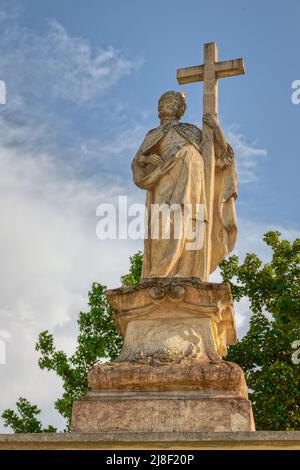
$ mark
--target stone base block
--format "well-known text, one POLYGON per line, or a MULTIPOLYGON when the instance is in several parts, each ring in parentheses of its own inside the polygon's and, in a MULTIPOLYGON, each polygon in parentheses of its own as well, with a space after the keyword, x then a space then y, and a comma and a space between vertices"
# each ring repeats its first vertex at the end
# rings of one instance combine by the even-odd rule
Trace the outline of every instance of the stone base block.
POLYGON ((251 431, 255 430, 250 401, 239 396, 224 392, 220 394, 208 391, 207 393, 199 392, 113 392, 109 393, 99 392, 92 392, 83 399, 73 403, 72 424, 72 432, 129 432, 192 432, 251 431))
POLYGON ((244 398, 248 398, 246 383, 242 369, 236 364, 220 360, 208 363, 194 360, 184 360, 179 363, 162 364, 160 363, 148 364, 129 362, 116 362, 105 364, 96 364, 90 371, 88 375, 89 386, 93 392, 110 392, 121 391, 134 392, 175 391, 179 393, 183 391, 202 391, 211 390, 239 395, 244 398))

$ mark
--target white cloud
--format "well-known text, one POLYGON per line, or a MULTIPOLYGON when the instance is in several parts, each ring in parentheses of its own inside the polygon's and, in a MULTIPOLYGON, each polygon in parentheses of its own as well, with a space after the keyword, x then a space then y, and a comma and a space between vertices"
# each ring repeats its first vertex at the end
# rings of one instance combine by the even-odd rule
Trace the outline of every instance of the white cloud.
POLYGON ((121 78, 125 75, 129 75, 134 70, 141 65, 141 61, 134 62, 123 57, 120 51, 110 46, 105 49, 100 49, 93 54, 90 44, 84 39, 70 36, 61 24, 55 21, 50 24, 50 29, 42 44, 37 44, 37 55, 42 54, 47 58, 45 61, 46 72, 52 79, 52 84, 54 92, 57 96, 69 101, 77 103, 84 103, 93 99, 101 94, 116 83, 121 78))
MULTIPOLYGON (((40 371, 37 364, 38 356, 34 349, 39 332, 46 329, 54 332, 58 346, 71 353, 76 339, 78 312, 86 308, 87 294, 92 282, 96 280, 112 287, 119 285, 119 277, 128 271, 129 255, 141 248, 139 243, 127 241, 99 241, 96 237, 96 208, 100 202, 111 202, 120 194, 126 194, 127 185, 113 174, 85 175, 86 165, 84 152, 76 145, 80 142, 84 148, 91 141, 82 135, 76 139, 67 129, 63 110, 55 108, 55 99, 62 99, 77 104, 90 103, 125 75, 132 72, 137 64, 126 59, 114 48, 103 49, 93 53, 89 44, 80 38, 72 38, 58 23, 52 23, 49 30, 42 36, 22 28, 14 15, 0 15, 0 19, 3 23, 0 38, 3 49, 0 56, 0 68, 8 84, 8 103, 0 108, 0 203, 1 219, 0 242, 0 340, 5 343, 7 364, 0 365, 1 381, 0 411, 13 406, 19 396, 25 396, 42 408, 45 423, 63 426, 63 422, 53 410, 53 403, 61 393, 61 382, 54 374, 40 371), (45 103, 53 102, 49 112, 45 103)), ((130 151, 124 141, 111 141, 113 152, 120 158, 123 151, 130 151)), ((105 149, 98 144, 93 159, 101 162, 105 155, 105 149)))
MULTIPOLYGON (((99 47, 94 50, 88 41, 83 38, 70 35, 58 21, 51 21, 48 28, 42 36, 20 26, 15 16, 0 11, 0 21, 2 30, 0 34, 1 46, 0 65, 5 74, 8 90, 8 101, 12 97, 12 92, 17 90, 21 96, 30 92, 32 97, 41 98, 47 102, 52 98, 59 98, 71 103, 79 105, 90 102, 99 97, 120 80, 123 76, 128 75, 141 66, 143 62, 141 59, 133 60, 126 58, 121 51, 111 46, 104 48, 99 47)), ((19 104, 20 96, 15 101, 15 106, 19 104)))
POLYGON ((110 138, 104 138, 101 140, 98 138, 85 139, 81 146, 81 156, 80 158, 90 165, 101 165, 101 170, 112 173, 112 168, 120 176, 131 176, 131 161, 138 149, 147 130, 142 124, 136 124, 131 128, 117 132, 113 140, 110 138), (99 160, 99 155, 101 155, 101 163, 99 160))
POLYGON ((236 154, 237 164, 239 179, 239 183, 250 183, 258 179, 258 171, 260 163, 262 158, 267 156, 267 152, 266 149, 258 147, 256 141, 249 141, 246 136, 242 134, 237 132, 232 128, 227 131, 227 137, 234 149, 236 154))
POLYGON ((95 233, 96 221, 95 211, 99 202, 110 200, 119 193, 119 186, 107 188, 105 180, 99 187, 96 182, 81 180, 75 177, 72 172, 45 155, 22 155, 19 151, 0 148, 0 207, 2 222, 0 237, 1 262, 0 267, 0 329, 6 333, 0 335, 7 345, 7 366, 1 366, 2 381, 0 409, 13 405, 19 395, 27 396, 48 410, 51 404, 60 393, 60 381, 50 374, 38 371, 37 356, 33 349, 39 332, 45 329, 53 330, 60 346, 71 352, 74 345, 76 330, 76 321, 79 311, 86 308, 87 292, 92 282, 97 281, 117 287, 121 275, 127 272, 129 255, 141 247, 129 241, 98 241, 95 233))

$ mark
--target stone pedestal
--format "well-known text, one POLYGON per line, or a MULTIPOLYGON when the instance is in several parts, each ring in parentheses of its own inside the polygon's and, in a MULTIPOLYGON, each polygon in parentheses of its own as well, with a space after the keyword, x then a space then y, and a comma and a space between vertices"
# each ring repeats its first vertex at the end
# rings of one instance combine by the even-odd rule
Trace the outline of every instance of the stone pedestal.
POLYGON ((222 360, 228 344, 235 344, 236 338, 233 307, 229 286, 225 284, 203 283, 197 278, 154 278, 143 280, 139 285, 106 291, 115 313, 115 322, 124 339, 123 348, 118 358, 111 364, 98 364, 87 374, 91 391, 87 397, 73 404, 72 431, 77 432, 182 432, 205 431, 254 431, 254 424, 243 373, 239 366, 222 360))

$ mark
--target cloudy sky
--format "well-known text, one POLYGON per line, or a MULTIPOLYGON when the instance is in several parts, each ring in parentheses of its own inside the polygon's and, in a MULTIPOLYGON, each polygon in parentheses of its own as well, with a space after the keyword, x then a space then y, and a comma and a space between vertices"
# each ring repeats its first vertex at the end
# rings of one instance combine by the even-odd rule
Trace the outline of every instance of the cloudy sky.
MULTIPOLYGON (((147 0, 44 0, 0 1, 0 80, 6 81, 7 103, 0 105, 0 198, 1 218, 0 241, 0 345, 6 349, 6 364, 0 364, 1 387, 0 410, 13 406, 19 396, 25 396, 42 408, 42 421, 63 428, 63 421, 53 409, 53 403, 61 392, 61 384, 54 374, 39 370, 34 345, 40 331, 47 329, 54 333, 58 346, 72 353, 76 336, 76 321, 79 311, 86 308, 87 293, 93 280, 117 288, 120 276, 128 271, 129 256, 142 248, 142 242, 131 240, 98 241, 95 230, 97 222, 96 209, 100 203, 115 203, 119 195, 127 195, 130 202, 142 202, 145 194, 132 184, 130 164, 145 132, 157 125, 156 101, 165 90, 185 90, 188 104, 185 121, 201 125, 202 103, 202 84, 193 84, 179 87, 176 81, 176 68, 202 63, 202 43, 213 41, 218 43, 220 60, 242 57, 246 60, 246 75, 221 80, 219 86, 219 107, 222 126, 237 155, 239 179, 239 196, 238 203, 239 233, 236 251, 242 258, 247 251, 258 253, 266 261, 271 254, 261 241, 262 234, 270 229, 279 229, 286 238, 293 239, 299 235, 299 129, 300 107, 291 103, 292 82, 300 78, 300 63, 297 58, 300 35, 299 25, 300 5, 296 0, 270 6, 269 2, 249 1, 147 0)), ((246 301, 237 306, 237 321, 240 337, 246 330, 249 313, 246 301)))

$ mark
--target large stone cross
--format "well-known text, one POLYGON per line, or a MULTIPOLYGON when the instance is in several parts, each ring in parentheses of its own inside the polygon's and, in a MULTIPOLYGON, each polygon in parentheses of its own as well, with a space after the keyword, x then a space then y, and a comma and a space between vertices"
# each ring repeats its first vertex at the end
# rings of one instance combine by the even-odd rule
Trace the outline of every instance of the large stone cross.
MULTIPOLYGON (((218 53, 216 43, 208 43, 204 45, 204 64, 180 69, 177 70, 177 79, 180 84, 184 84, 203 81, 203 113, 218 113, 218 79, 225 77, 237 75, 246 73, 243 59, 237 59, 218 62, 218 53)), ((205 179, 208 220, 206 229, 205 258, 205 279, 202 281, 208 281, 210 272, 211 252, 211 240, 213 220, 214 178, 215 159, 213 141, 213 130, 207 125, 203 123, 202 146, 202 151, 205 167, 205 179)))

